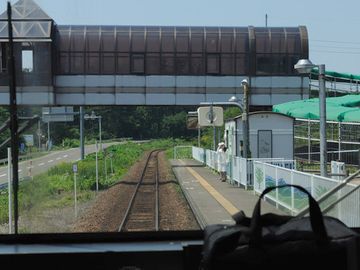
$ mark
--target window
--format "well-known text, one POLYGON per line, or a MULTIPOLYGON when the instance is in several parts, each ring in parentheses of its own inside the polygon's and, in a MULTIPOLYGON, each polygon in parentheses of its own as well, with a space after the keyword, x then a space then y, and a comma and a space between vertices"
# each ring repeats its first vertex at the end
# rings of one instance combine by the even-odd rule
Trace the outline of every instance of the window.
POLYGON ((84 72, 84 53, 81 53, 75 52, 70 54, 70 73, 73 74, 83 74, 84 72))
POLYGON ((133 32, 132 34, 132 38, 131 42, 132 46, 132 51, 135 52, 144 52, 145 50, 145 38, 143 30, 138 32, 133 32))
POLYGON ((1 59, 0 57, 1 63, 1 68, 0 72, 6 72, 7 70, 7 45, 4 43, 2 43, 0 44, 1 48, 0 52, 1 54, 1 59))
POLYGON ((160 53, 148 53, 146 56, 146 73, 148 74, 152 74, 152 75, 156 74, 160 74, 160 53))
POLYGON ((86 64, 86 73, 91 74, 99 74, 100 68, 100 62, 99 53, 93 52, 95 53, 89 52, 91 53, 87 53, 86 58, 87 63, 86 64))
POLYGON ((207 56, 207 74, 219 74, 220 72, 220 67, 219 58, 220 58, 218 54, 210 54, 208 55, 207 56))
POLYGON ((148 32, 147 34, 147 38, 146 45, 147 52, 160 52, 160 35, 159 31, 155 32, 156 31, 152 32, 148 32))
POLYGON ((272 69, 273 67, 272 59, 271 54, 257 54, 256 59, 256 73, 260 75, 271 75, 273 71, 272 69))
POLYGON ((174 74, 175 72, 175 58, 173 54, 167 53, 163 53, 161 57, 161 74, 174 74))
POLYGON ((218 33, 207 33, 206 40, 206 51, 209 52, 218 52, 218 35, 219 37, 218 33))
POLYGON ((102 55, 102 59, 101 63, 102 67, 101 73, 104 74, 114 74, 115 72, 115 54, 113 53, 103 53, 102 55))
POLYGON ((189 36, 188 31, 185 32, 177 33, 176 40, 176 48, 177 52, 188 52, 189 48, 189 36))
POLYGON ((191 74, 194 75, 200 75, 204 74, 204 58, 202 54, 191 54, 190 59, 191 59, 191 63, 190 67, 191 69, 191 74))
POLYGON ((176 59, 176 73, 179 75, 185 75, 189 74, 189 63, 190 63, 188 54, 177 54, 176 59))
POLYGON ((28 73, 33 72, 33 50, 31 49, 23 49, 22 52, 22 71, 28 73))
POLYGON ((234 62, 235 58, 233 54, 222 54, 221 57, 221 74, 226 75, 233 75, 234 73, 235 67, 234 62))
POLYGON ((133 54, 131 58, 131 73, 142 74, 145 72, 145 66, 144 55, 142 54, 133 54))
POLYGON ((118 53, 117 62, 117 74, 129 74, 130 72, 130 55, 127 53, 118 53))

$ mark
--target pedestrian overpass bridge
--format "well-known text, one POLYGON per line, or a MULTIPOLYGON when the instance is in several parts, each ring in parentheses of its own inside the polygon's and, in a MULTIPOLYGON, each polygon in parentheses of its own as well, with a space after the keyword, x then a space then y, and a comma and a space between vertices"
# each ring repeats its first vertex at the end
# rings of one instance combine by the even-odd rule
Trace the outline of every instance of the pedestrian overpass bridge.
MULTIPOLYGON (((226 101, 233 95, 242 97, 241 81, 246 78, 250 85, 250 106, 268 106, 289 101, 307 98, 309 94, 309 84, 308 77, 296 73, 293 66, 300 58, 308 58, 308 37, 306 27, 202 27, 138 26, 94 26, 58 25, 32 0, 22 0, 12 5, 13 12, 14 51, 17 87, 17 101, 19 105, 44 105, 48 106, 67 105, 195 105, 201 102, 226 101)), ((5 11, 0 17, 0 105, 7 105, 9 101, 9 81, 7 61, 8 33, 7 15, 5 11)))

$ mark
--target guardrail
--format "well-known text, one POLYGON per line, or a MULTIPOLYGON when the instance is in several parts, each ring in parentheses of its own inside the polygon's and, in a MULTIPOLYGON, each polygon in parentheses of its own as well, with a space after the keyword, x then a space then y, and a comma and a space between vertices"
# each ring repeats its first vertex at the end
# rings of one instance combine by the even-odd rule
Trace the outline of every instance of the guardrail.
POLYGON ((0 184, 0 190, 4 189, 8 187, 8 183, 2 183, 4 184, 0 184))

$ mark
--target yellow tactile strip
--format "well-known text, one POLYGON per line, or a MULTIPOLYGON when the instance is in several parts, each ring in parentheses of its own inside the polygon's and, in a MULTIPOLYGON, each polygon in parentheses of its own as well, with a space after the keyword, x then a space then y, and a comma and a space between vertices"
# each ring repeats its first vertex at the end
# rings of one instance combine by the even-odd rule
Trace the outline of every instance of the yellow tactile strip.
POLYGON ((187 167, 186 169, 194 176, 208 193, 215 198, 215 200, 219 202, 222 207, 231 215, 233 215, 240 211, 234 205, 223 196, 212 186, 200 175, 194 170, 191 168, 187 167))

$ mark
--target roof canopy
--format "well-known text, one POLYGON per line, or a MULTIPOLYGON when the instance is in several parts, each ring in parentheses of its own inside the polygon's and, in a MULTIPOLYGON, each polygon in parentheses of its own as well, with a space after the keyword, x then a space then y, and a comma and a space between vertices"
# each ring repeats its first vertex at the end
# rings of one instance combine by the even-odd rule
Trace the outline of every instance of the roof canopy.
MULTIPOLYGON (((332 97, 326 99, 326 108, 327 120, 345 122, 360 122, 360 95, 348 95, 340 97, 332 97)), ((315 99, 302 100, 285 103, 273 106, 273 111, 285 114, 297 118, 312 119, 317 120, 320 118, 319 113, 319 98, 313 98, 315 99)))
MULTIPOLYGON (((14 37, 14 41, 51 41, 51 32, 53 21, 33 0, 20 0, 12 6, 13 33, 14 37)), ((8 41, 8 32, 7 11, 6 11, 0 15, 0 41, 8 41)))

